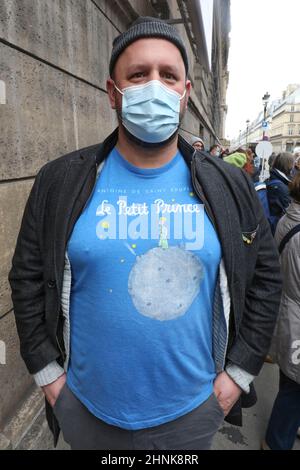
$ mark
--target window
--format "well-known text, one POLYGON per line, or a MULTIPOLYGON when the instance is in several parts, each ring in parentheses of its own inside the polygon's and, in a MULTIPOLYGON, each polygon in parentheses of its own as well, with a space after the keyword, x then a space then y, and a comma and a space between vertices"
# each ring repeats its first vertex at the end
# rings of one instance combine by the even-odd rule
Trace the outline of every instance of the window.
POLYGON ((291 107, 291 112, 294 112, 295 111, 295 107, 293 104, 291 107))
POLYGON ((294 122, 294 114, 291 114, 290 117, 290 122, 294 122))
POLYGON ((289 136, 293 135, 293 128, 294 127, 290 126, 288 128, 288 135, 291 135, 289 136))

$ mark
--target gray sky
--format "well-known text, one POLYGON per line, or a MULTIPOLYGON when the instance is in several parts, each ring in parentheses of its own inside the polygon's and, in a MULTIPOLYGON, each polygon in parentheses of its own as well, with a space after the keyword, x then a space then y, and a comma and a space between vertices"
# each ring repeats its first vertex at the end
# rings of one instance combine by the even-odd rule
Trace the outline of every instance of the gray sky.
POLYGON ((253 120, 263 108, 262 97, 267 90, 271 96, 271 100, 281 97, 283 91, 289 83, 300 83, 300 0, 231 0, 231 18, 232 26, 230 35, 231 39, 231 44, 229 56, 229 70, 230 76, 227 97, 228 110, 225 137, 232 138, 237 137, 240 129, 245 130, 247 119, 253 120))

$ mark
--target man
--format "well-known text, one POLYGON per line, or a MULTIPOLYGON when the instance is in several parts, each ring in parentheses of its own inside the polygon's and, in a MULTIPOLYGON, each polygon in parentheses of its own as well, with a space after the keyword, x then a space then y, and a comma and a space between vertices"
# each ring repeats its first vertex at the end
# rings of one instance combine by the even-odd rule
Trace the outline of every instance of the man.
POLYGON ((193 148, 200 151, 204 151, 205 150, 204 143, 202 139, 198 137, 193 137, 192 140, 191 145, 192 143, 193 148))
POLYGON ((275 246, 250 181, 242 172, 193 149, 178 133, 187 105, 192 83, 187 79, 188 61, 184 45, 175 28, 157 19, 146 17, 138 20, 114 41, 107 89, 111 107, 117 111, 119 128, 101 144, 67 155, 46 164, 38 173, 26 207, 9 277, 23 360, 45 393, 47 418, 56 442, 60 428, 73 449, 208 449, 225 416, 232 422, 240 422, 241 394, 249 393, 249 385, 260 370, 269 347, 278 308, 281 286, 275 246))
POLYGON ((209 152, 211 156, 215 157, 219 157, 220 155, 220 147, 217 145, 212 145, 210 148, 209 152))

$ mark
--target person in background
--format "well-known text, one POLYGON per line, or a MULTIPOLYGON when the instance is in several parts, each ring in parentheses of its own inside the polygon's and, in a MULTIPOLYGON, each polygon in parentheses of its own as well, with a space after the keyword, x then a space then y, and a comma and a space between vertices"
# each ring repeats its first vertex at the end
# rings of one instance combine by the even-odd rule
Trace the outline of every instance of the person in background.
POLYGON ((222 159, 230 154, 230 152, 228 148, 224 149, 223 149, 220 156, 222 159))
POLYGON ((252 151, 253 155, 253 170, 252 179, 253 183, 258 183, 259 181, 260 174, 262 169, 262 162, 260 157, 256 155, 256 146, 254 145, 250 145, 249 148, 252 151))
POLYGON ((300 155, 298 156, 297 156, 295 161, 294 163, 294 167, 292 171, 292 177, 295 177, 300 171, 300 155))
POLYGON ((220 146, 216 144, 215 144, 211 146, 209 152, 211 156, 218 157, 220 156, 220 146))
POLYGON ((293 152, 295 159, 298 159, 300 156, 300 147, 295 147, 293 151, 293 152))
POLYGON ((299 287, 300 271, 300 172, 289 185, 292 202, 289 206, 286 213, 278 223, 275 235, 275 241, 281 252, 280 260, 283 277, 283 289, 279 314, 270 352, 272 359, 279 365, 280 371, 279 391, 275 401, 262 447, 263 450, 292 450, 297 434, 299 435, 300 417, 300 291, 299 287))
MULTIPOLYGON (((244 170, 250 177, 252 177, 254 169, 253 157, 253 153, 250 148, 249 151, 245 151, 244 149, 240 148, 239 149, 223 159, 226 162, 244 170)), ((263 208, 265 215, 269 221, 270 214, 267 195, 266 183, 257 181, 259 182, 253 182, 254 186, 259 198, 263 208)))
POLYGON ((245 153, 241 151, 241 152, 236 151, 223 158, 224 162, 225 162, 237 167, 238 168, 243 168, 247 162, 247 158, 245 153))
MULTIPOLYGON (((252 180, 259 197, 264 209, 265 214, 270 223, 270 211, 268 199, 267 194, 267 186, 265 181, 259 181, 259 177, 262 169, 262 163, 259 157, 255 156, 254 152, 254 170, 252 176, 252 180)), ((269 169, 271 170, 274 161, 277 155, 273 152, 268 160, 269 169)), ((255 152, 252 146, 251 151, 255 152)))
POLYGON ((253 177, 255 169, 254 160, 255 155, 250 147, 246 150, 247 162, 247 166, 246 170, 249 175, 251 176, 253 182, 253 177))
POLYGON ((273 151, 268 160, 269 169, 271 170, 273 166, 273 164, 277 156, 278 155, 274 152, 273 151))
POLYGON ((244 149, 240 148, 236 150, 236 151, 225 157, 223 159, 225 162, 235 166, 242 169, 248 174, 251 176, 253 171, 253 163, 252 152, 247 153, 244 149))
POLYGON ((284 214, 287 208, 290 203, 290 199, 288 186, 291 181, 291 175, 294 165, 294 157, 291 153, 285 152, 277 155, 272 164, 272 166, 269 179, 266 180, 268 202, 270 211, 270 221, 272 233, 274 234, 279 220, 284 214))
POLYGON ((204 151, 205 149, 204 143, 202 139, 200 137, 196 137, 196 136, 191 139, 191 143, 194 149, 201 151, 204 151))

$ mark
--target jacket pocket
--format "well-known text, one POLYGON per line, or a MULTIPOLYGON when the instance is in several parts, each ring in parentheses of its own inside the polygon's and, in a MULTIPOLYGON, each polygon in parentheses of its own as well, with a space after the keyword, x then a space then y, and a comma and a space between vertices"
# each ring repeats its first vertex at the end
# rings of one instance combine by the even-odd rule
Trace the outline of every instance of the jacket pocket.
POLYGON ((53 410, 56 414, 57 408, 58 408, 63 395, 64 391, 66 387, 66 382, 65 382, 61 390, 60 391, 58 396, 56 400, 54 405, 53 406, 53 410))

